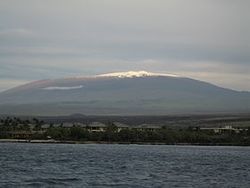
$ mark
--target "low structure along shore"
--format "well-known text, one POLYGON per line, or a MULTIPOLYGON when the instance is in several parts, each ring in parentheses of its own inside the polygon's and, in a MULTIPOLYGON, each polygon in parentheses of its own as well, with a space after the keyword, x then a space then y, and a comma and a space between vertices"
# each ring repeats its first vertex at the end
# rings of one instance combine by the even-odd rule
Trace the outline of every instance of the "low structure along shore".
POLYGON ((1 142, 50 143, 148 143, 153 144, 157 143, 172 144, 183 144, 216 145, 250 145, 250 129, 246 127, 235 127, 228 125, 221 127, 192 127, 182 128, 152 125, 146 124, 131 126, 117 122, 109 122, 105 124, 98 122, 92 122, 87 124, 79 123, 72 123, 50 124, 36 120, 24 120, 7 118, 0 121, 0 136, 1 142))

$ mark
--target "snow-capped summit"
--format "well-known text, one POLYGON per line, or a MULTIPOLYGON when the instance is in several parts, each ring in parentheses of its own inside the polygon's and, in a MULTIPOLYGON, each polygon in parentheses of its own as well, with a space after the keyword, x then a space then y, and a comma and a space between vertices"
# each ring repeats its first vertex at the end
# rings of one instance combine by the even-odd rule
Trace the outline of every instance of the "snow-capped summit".
POLYGON ((126 72, 119 72, 109 73, 105 74, 97 75, 97 77, 110 77, 127 78, 143 77, 156 76, 160 76, 175 77, 179 77, 179 76, 172 74, 156 73, 149 72, 145 71, 130 71, 126 72))

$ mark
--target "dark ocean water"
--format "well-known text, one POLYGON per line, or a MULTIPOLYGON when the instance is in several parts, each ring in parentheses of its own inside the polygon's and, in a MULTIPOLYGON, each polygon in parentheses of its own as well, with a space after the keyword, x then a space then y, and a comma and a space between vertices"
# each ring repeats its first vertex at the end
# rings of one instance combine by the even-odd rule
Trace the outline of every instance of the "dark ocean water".
POLYGON ((103 187, 173 187, 195 187, 199 188, 204 187, 243 187, 250 188, 250 147, 244 147, 182 146, 174 146, 112 145, 99 145, 95 144, 83 145, 57 144, 26 144, 0 143, 0 187, 103 187))

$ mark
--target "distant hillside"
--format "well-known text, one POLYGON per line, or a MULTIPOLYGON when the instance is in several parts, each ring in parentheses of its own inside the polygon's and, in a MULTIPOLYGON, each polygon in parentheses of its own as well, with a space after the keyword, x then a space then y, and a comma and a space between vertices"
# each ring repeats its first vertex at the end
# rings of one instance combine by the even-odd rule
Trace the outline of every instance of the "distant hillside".
POLYGON ((37 81, 8 90, 4 92, 0 93, 0 114, 38 115, 60 115, 75 114, 79 113, 83 114, 102 115, 157 115, 174 114, 229 113, 235 113, 250 112, 250 94, 247 92, 240 92, 223 88, 204 82, 192 79, 169 74, 162 74, 150 73, 143 71, 131 72, 113 73, 90 77, 85 77, 69 78, 37 81))

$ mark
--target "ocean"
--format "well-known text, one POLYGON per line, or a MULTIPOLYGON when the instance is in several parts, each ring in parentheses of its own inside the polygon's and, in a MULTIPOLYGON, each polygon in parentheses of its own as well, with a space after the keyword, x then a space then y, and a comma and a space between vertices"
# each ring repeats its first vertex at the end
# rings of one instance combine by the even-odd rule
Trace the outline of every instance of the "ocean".
POLYGON ((132 187, 136 188, 167 187, 195 187, 199 188, 206 187, 216 188, 229 187, 250 187, 250 147, 214 146, 178 146, 156 145, 129 145, 107 144, 41 144, 19 143, 0 143, 0 187, 57 187, 99 187, 97 188, 110 187, 127 188, 132 187))

